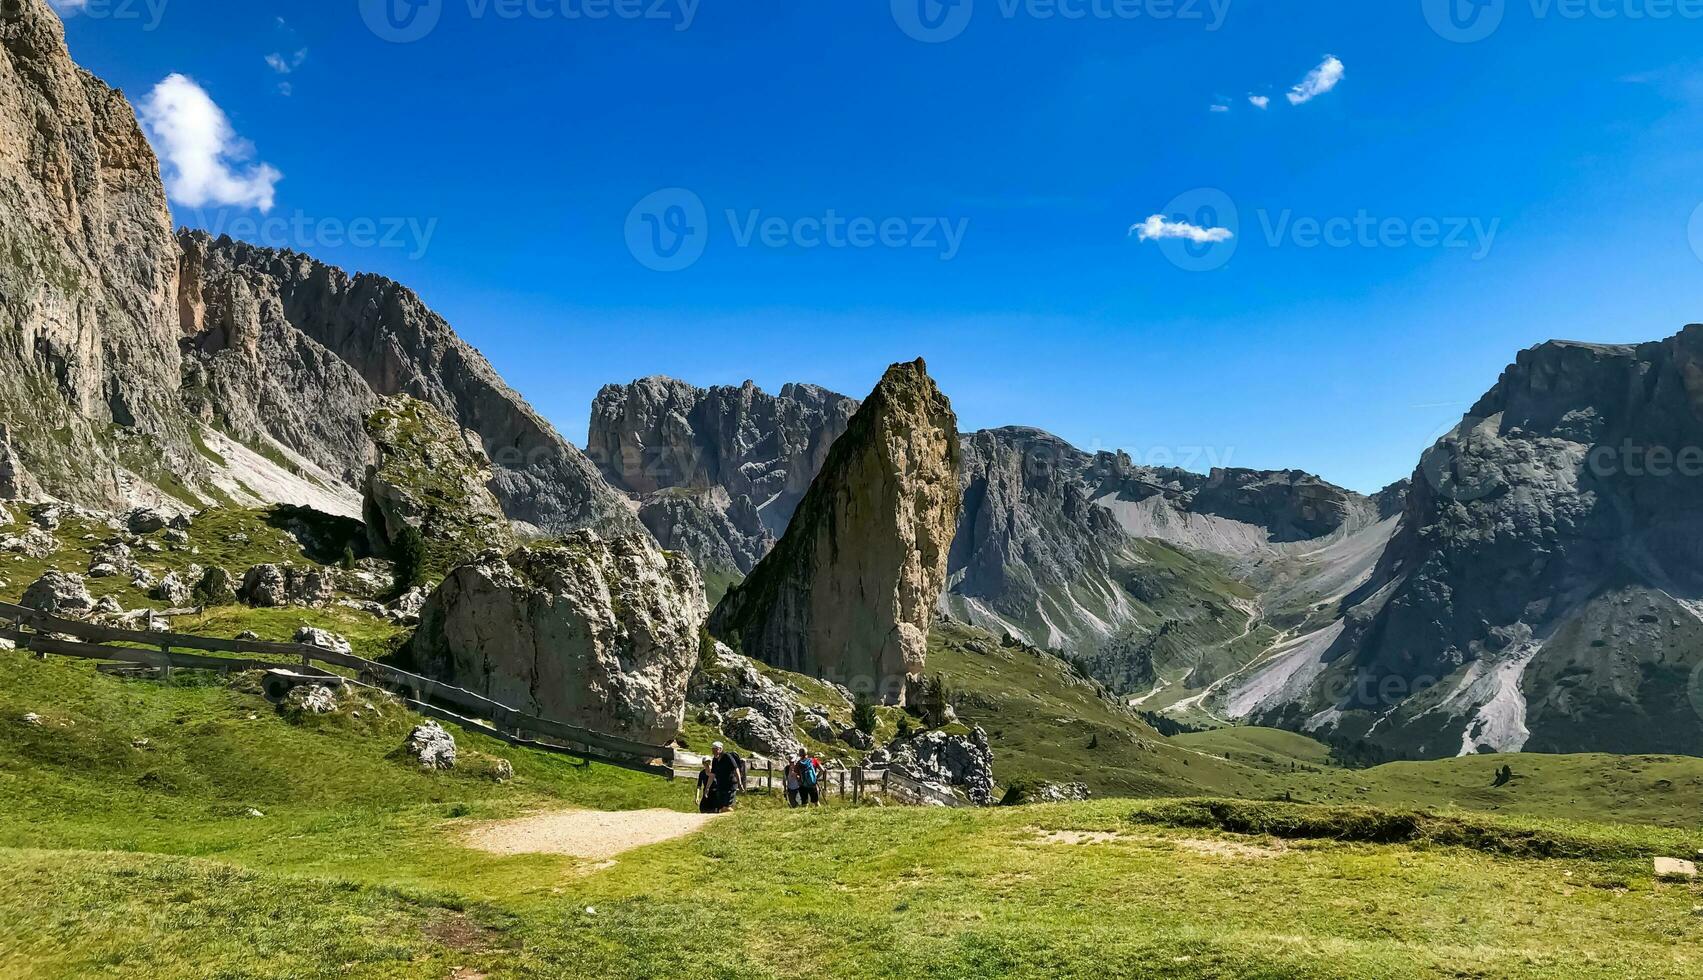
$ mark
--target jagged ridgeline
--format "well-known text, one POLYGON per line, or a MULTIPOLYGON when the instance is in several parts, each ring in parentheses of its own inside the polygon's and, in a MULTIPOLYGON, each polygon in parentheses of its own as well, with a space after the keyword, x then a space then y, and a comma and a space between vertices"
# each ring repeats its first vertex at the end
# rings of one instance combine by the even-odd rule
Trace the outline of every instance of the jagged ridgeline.
POLYGON ((181 512, 217 503, 306 505, 335 514, 359 516, 364 476, 377 455, 364 425, 385 396, 411 395, 474 434, 493 463, 491 487, 507 516, 553 534, 589 526, 617 533, 639 529, 630 509, 587 460, 504 383, 487 361, 407 288, 376 275, 349 275, 298 253, 265 249, 196 232, 173 234, 158 163, 126 98, 71 62, 60 19, 43 1, 28 0, 0 17, 0 142, 8 162, 0 196, 0 497, 51 497, 107 511, 145 503, 181 512))
POLYGON ((728 593, 711 617, 711 631, 743 653, 780 667, 825 678, 892 703, 904 703, 907 680, 922 672, 936 603, 945 583, 947 557, 960 503, 960 448, 954 412, 920 361, 891 366, 834 445, 777 545, 744 582, 728 593))

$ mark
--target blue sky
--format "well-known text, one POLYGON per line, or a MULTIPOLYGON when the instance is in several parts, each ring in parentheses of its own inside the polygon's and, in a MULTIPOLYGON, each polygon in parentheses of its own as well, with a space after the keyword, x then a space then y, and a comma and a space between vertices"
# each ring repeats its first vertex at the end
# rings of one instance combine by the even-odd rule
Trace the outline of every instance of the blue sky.
POLYGON ((253 153, 179 185, 178 221, 301 249, 340 266, 390 275, 417 290, 572 440, 583 443, 589 402, 601 384, 662 372, 702 384, 807 380, 861 396, 890 361, 926 356, 966 427, 1040 425, 1086 448, 1124 448, 1150 463, 1302 468, 1365 491, 1402 477, 1523 348, 1553 337, 1617 342, 1660 339, 1703 315, 1703 93, 1703 2, 1668 0, 1491 0, 1478 19, 1445 20, 1440 0, 973 0, 952 9, 924 0, 825 3, 771 0, 440 0, 393 22, 363 0, 62 0, 73 55, 141 105, 167 76, 181 73, 213 102, 253 153), (1201 244, 1131 233, 1152 216, 1231 237, 1201 244), (1343 65, 1340 82, 1296 106, 1288 94, 1331 56, 1343 65), (392 22, 424 36, 398 42, 392 22))

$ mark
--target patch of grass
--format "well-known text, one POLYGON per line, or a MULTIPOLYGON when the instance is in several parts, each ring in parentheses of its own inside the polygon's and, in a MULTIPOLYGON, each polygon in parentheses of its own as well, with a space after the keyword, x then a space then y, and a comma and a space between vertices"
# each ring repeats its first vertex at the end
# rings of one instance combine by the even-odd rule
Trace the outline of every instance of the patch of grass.
POLYGON ((1525 823, 1476 815, 1386 809, 1366 806, 1328 806, 1237 800, 1183 800, 1145 804, 1131 813, 1131 822, 1187 828, 1202 828, 1291 839, 1316 839, 1357 843, 1456 846, 1509 857, 1610 859, 1693 852, 1699 836, 1648 830, 1629 832, 1622 826, 1610 827, 1525 823))

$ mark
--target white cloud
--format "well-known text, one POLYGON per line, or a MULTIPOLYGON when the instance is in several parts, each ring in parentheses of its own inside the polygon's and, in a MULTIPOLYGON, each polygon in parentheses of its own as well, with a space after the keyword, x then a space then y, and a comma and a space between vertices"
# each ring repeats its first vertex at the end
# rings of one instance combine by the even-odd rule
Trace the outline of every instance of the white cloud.
POLYGON ((1131 227, 1130 233, 1143 241, 1170 239, 1185 239, 1198 244, 1223 242, 1233 237, 1233 233, 1225 227, 1205 228, 1182 221, 1170 221, 1157 214, 1131 227))
POLYGON ((282 74, 289 74, 305 62, 308 53, 307 48, 303 48, 288 56, 281 53, 268 54, 265 59, 267 65, 276 72, 282 74))
POLYGON ((1345 73, 1344 64, 1334 56, 1327 56, 1320 65, 1308 73, 1306 77, 1287 94, 1288 101, 1293 105, 1301 105, 1333 90, 1343 78, 1345 73))
POLYGON ((172 74, 156 85, 140 108, 140 115, 160 159, 168 193, 173 201, 193 208, 210 205, 252 207, 267 213, 275 202, 275 186, 283 174, 263 161, 239 170, 236 164, 253 156, 253 147, 235 134, 226 115, 194 81, 180 74, 172 74))
POLYGON ((1270 103, 1270 98, 1266 96, 1256 95, 1250 95, 1247 100, 1257 108, 1263 110, 1267 109, 1270 103))
POLYGON ((1215 113, 1226 113, 1230 111, 1230 105, 1223 103, 1216 103, 1208 107, 1209 111, 1215 113))

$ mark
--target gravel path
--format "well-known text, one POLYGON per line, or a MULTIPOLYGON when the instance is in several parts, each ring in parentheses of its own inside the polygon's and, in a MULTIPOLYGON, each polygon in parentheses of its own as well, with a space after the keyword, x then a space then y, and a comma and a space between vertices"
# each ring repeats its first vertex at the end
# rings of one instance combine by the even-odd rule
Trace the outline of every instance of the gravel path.
POLYGON ((505 855, 532 854, 556 854, 595 860, 610 858, 632 849, 681 837, 700 830, 717 816, 661 810, 610 812, 587 810, 567 810, 539 814, 517 819, 479 824, 468 831, 466 841, 470 847, 491 853, 505 855))

